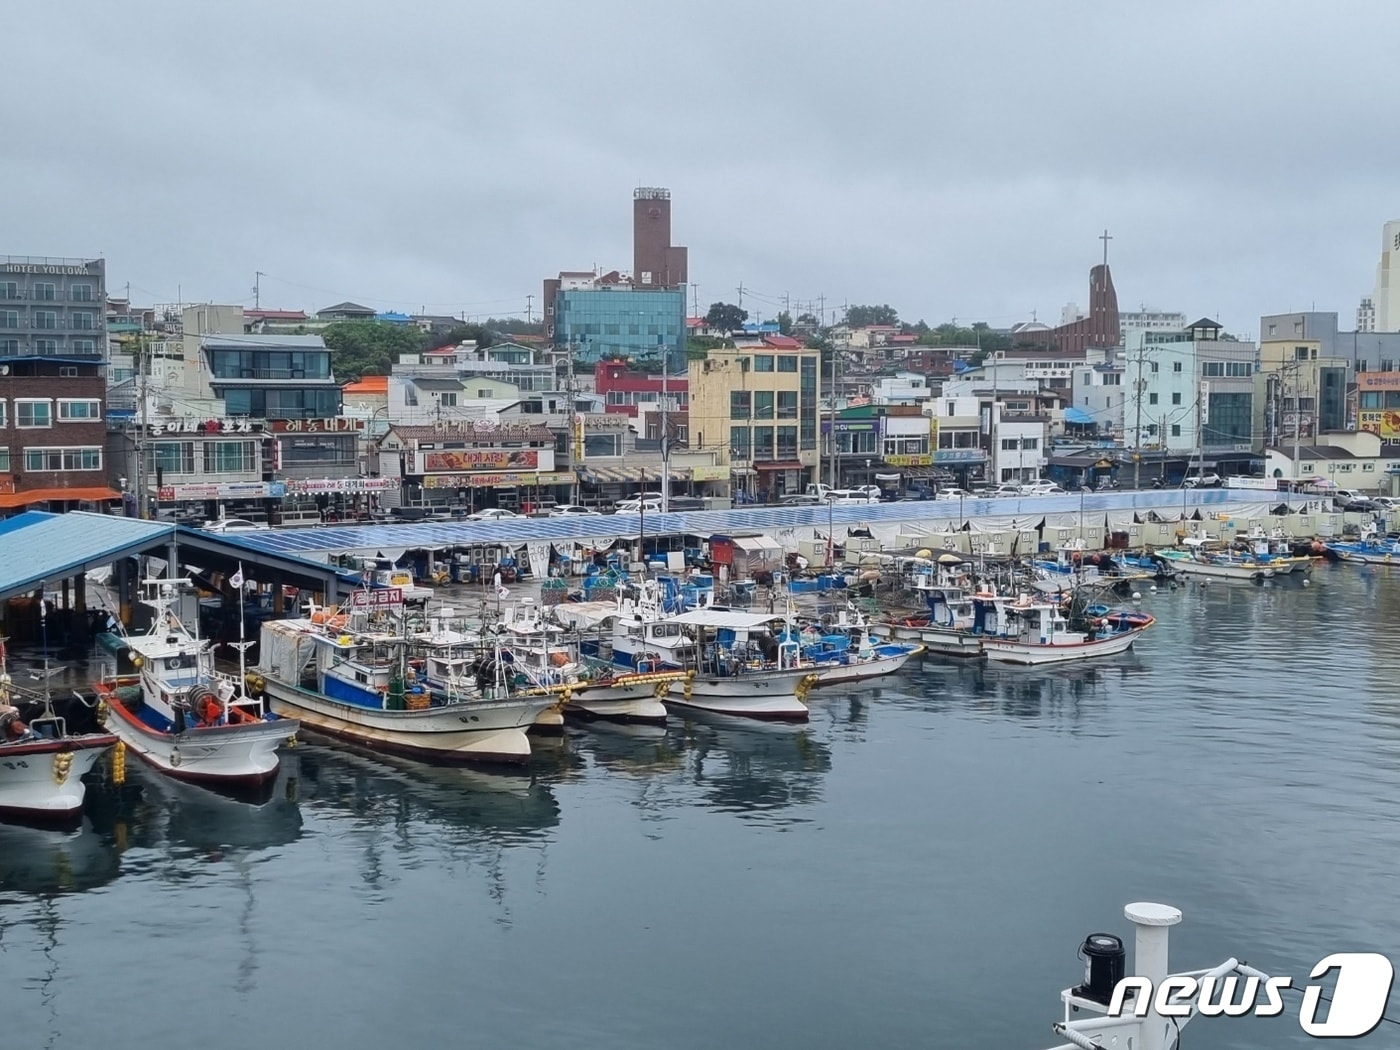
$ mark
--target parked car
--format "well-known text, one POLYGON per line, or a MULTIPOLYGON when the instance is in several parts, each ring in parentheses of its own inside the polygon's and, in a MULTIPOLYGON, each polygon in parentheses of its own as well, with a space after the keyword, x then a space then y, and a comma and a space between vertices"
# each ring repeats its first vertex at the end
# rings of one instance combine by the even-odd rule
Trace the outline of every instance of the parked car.
POLYGON ((1182 485, 1187 488, 1206 487, 1217 487, 1223 484, 1222 477, 1213 471, 1202 474, 1188 476, 1183 480, 1182 485))
POLYGON ((563 505, 556 505, 547 512, 547 516, 552 517, 567 517, 582 514, 594 514, 599 512, 590 508, 578 505, 561 504, 563 505))
POLYGON ((872 495, 863 489, 833 489, 828 491, 825 496, 824 502, 837 505, 874 504, 879 502, 879 495, 872 495))
POLYGON ((622 514, 653 514, 661 512, 661 502, 659 496, 655 498, 639 499, 628 499, 619 501, 616 505, 616 512, 622 514))
POLYGON ((1019 494, 1032 496, 1065 494, 1066 490, 1057 484, 1046 481, 1040 481, 1021 485, 1019 494))
POLYGON ((1345 509, 1346 513, 1359 513, 1382 514, 1386 513, 1386 509, 1378 500, 1363 498, 1350 500, 1345 509))
POLYGON ((487 508, 466 516, 465 521, 494 521, 521 517, 514 512, 501 508, 487 508))
POLYGON ((820 505, 823 501, 815 496, 803 494, 791 494, 783 496, 779 500, 779 506, 811 506, 820 505))
POLYGON ((1400 500, 1394 497, 1378 496, 1372 498, 1372 502, 1379 504, 1387 513, 1400 510, 1400 500))
POLYGON ((935 499, 939 501, 955 501, 974 498, 973 494, 964 489, 956 487, 942 488, 938 492, 935 499))
POLYGON ((1335 508, 1339 510, 1344 510, 1348 508, 1352 502, 1365 498, 1362 494, 1354 490, 1346 489, 1336 489, 1331 494, 1335 508))
POLYGON ((270 529, 269 524, 238 518, 224 518, 212 521, 206 521, 202 527, 204 531, 219 533, 257 531, 266 531, 270 529))
POLYGON ((1020 496, 1022 486, 1018 483, 1004 483, 997 486, 988 493, 990 498, 1016 497, 1020 496))

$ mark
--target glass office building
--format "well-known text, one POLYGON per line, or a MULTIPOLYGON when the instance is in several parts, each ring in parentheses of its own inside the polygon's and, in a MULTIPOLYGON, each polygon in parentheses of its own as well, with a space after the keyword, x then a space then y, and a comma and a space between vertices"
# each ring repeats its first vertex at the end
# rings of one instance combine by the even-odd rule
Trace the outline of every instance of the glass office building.
POLYGON ((569 290, 561 290, 556 293, 554 339, 556 347, 573 349, 576 365, 591 365, 606 357, 627 356, 639 361, 665 359, 672 372, 686 368, 686 302, 684 289, 646 290, 622 286, 569 290))

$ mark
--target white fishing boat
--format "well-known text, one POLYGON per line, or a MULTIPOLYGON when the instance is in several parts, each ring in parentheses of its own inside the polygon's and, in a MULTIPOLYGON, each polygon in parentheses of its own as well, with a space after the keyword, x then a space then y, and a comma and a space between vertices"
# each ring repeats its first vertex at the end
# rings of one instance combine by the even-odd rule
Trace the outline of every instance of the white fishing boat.
POLYGON ((685 672, 664 667, 660 656, 638 659, 630 670, 603 660, 582 655, 577 641, 566 636, 562 628, 546 620, 540 607, 531 600, 522 600, 510 608, 501 622, 505 643, 517 669, 538 686, 559 687, 563 713, 585 718, 637 723, 664 724, 667 712, 662 701, 671 683, 685 680, 685 672))
POLYGON ((596 656, 630 672, 636 672, 643 666, 668 671, 682 670, 695 664, 694 642, 670 617, 682 611, 678 599, 670 609, 661 588, 652 579, 628 583, 620 589, 616 601, 573 603, 553 607, 552 616, 559 623, 574 630, 595 633, 595 641, 581 641, 583 655, 596 656))
POLYGON ((1155 623, 1155 618, 1144 612, 1116 611, 1088 619, 1083 630, 1071 625, 1063 613, 1061 604, 1023 594, 1015 599, 984 592, 973 597, 979 620, 973 628, 981 633, 984 654, 989 661, 1031 665, 1053 664, 1117 654, 1127 651, 1142 633, 1155 623))
POLYGON ((66 720, 56 715, 47 697, 34 697, 15 687, 8 672, 4 642, 0 639, 0 815, 36 820, 59 820, 74 817, 81 811, 85 796, 84 777, 103 754, 119 743, 116 737, 108 733, 69 733, 66 720))
POLYGON ((1373 523, 1363 527, 1357 540, 1351 541, 1335 541, 1326 543, 1325 549, 1336 555, 1340 560, 1356 564, 1370 564, 1389 565, 1400 564, 1400 539, 1381 536, 1373 523))
POLYGON ((698 658, 694 675, 670 685, 666 704, 721 714, 773 720, 806 721, 809 716, 806 697, 820 676, 801 662, 798 645, 791 641, 779 642, 771 627, 784 621, 780 616, 708 607, 685 612, 662 621, 694 636, 698 658))
POLYGON ((923 645, 899 641, 880 641, 873 636, 870 625, 858 610, 845 609, 832 616, 824 617, 819 628, 815 625, 795 636, 786 631, 780 637, 797 641, 799 645, 799 662, 807 665, 818 674, 818 686, 867 680, 896 673, 911 659, 924 651, 923 645))
MULTIPOLYGON (((104 704, 105 724, 133 753, 160 772, 187 781, 230 785, 258 783, 275 776, 279 764, 278 747, 294 740, 299 723, 267 710, 262 700, 247 693, 243 679, 214 669, 214 655, 207 641, 194 635, 173 611, 182 591, 193 586, 188 579, 147 579, 143 601, 154 613, 150 629, 144 634, 123 636, 137 675, 103 677, 94 686, 104 704)), ((250 643, 240 642, 240 654, 250 643)))
POLYGON ((482 652, 474 645, 411 643, 396 613, 403 606, 390 591, 356 592, 345 610, 312 609, 308 618, 264 622, 255 683, 277 713, 297 718, 309 728, 375 750, 441 761, 524 763, 532 754, 527 732, 542 712, 560 702, 556 691, 514 689, 512 671, 500 650, 482 652), (384 598, 356 600, 361 594, 388 595, 384 598))
POLYGON ((1126 974, 1126 951, 1120 938, 1110 933, 1090 933, 1078 953, 1085 960, 1084 983, 1062 990, 1063 1019, 1052 1024, 1055 1035, 1064 1041, 1047 1050, 1097 1050, 1102 1047, 1129 1050, 1180 1050, 1182 1029, 1198 1016, 1242 1014, 1278 994, 1274 986, 1287 984, 1232 957, 1213 967, 1174 973, 1169 972, 1169 928, 1181 922, 1181 912, 1172 906, 1140 901, 1124 908, 1125 918, 1135 926, 1134 974, 1126 974), (1156 992, 1171 988, 1171 1016, 1158 1010, 1163 997, 1156 992))
POLYGON ((1260 581, 1272 578, 1279 573, 1278 567, 1251 557, 1240 556, 1218 549, 1213 549, 1209 540, 1201 537, 1186 537, 1181 540, 1182 547, 1160 548, 1155 552, 1182 576, 1253 581, 1260 581))

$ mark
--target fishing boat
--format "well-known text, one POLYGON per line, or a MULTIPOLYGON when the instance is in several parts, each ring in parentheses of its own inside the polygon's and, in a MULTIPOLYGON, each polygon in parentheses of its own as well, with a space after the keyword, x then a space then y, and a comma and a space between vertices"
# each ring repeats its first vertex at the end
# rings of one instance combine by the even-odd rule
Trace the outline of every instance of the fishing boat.
POLYGON ((925 651, 922 645, 908 642, 879 640, 873 636, 870 625, 858 611, 843 610, 834 616, 824 617, 819 627, 814 625, 796 635, 790 629, 780 634, 780 640, 793 640, 799 644, 799 661, 809 664, 818 676, 817 686, 872 679, 897 672, 912 658, 925 651))
POLYGON ((1209 540, 1199 537, 1186 537, 1181 540, 1182 547, 1160 548, 1156 553, 1167 561, 1182 576, 1257 581, 1269 579, 1278 574, 1278 569, 1273 565, 1261 562, 1250 556, 1239 556, 1211 546, 1209 540))
POLYGON ((592 632, 593 638, 580 638, 581 654, 608 661, 627 672, 634 672, 643 667, 666 671, 683 670, 695 664, 694 640, 667 618, 685 611, 676 603, 668 603, 665 593, 653 580, 643 580, 620 587, 615 602, 592 602, 572 603, 553 607, 552 615, 559 624, 579 632, 592 632))
POLYGON ((666 709, 662 701, 671 683, 684 680, 685 672, 663 667, 660 654, 641 654, 630 670, 607 661, 583 655, 577 639, 568 637, 563 629, 547 620, 538 604, 528 599, 516 603, 501 622, 505 643, 520 672, 536 685, 560 687, 563 714, 589 719, 660 725, 666 721, 666 709))
POLYGON ((1327 550, 1336 555, 1339 560, 1359 564, 1379 564, 1386 565, 1400 563, 1400 538, 1392 536, 1381 537, 1373 525, 1363 529, 1358 540, 1330 542, 1325 544, 1327 550))
POLYGON ((8 670, 4 641, 0 639, 0 815, 36 820, 61 820, 74 817, 81 812, 85 796, 84 777, 101 757, 119 742, 111 733, 70 733, 66 720, 56 715, 47 695, 35 696, 14 685, 8 670))
MULTIPOLYGON (((130 751, 163 774, 188 781, 227 785, 256 784, 276 776, 279 746, 293 741, 300 725, 294 720, 268 710, 262 699, 248 694, 243 679, 216 669, 210 644, 188 629, 173 609, 182 593, 194 589, 188 579, 146 579, 142 601, 153 610, 152 624, 144 634, 122 636, 136 674, 107 676, 95 683, 96 692, 105 705, 106 725, 130 751)), ((239 642, 240 662, 250 642, 239 642)))
POLYGON ((1080 945, 1079 955, 1085 962, 1083 983, 1062 990, 1063 1019, 1052 1024, 1056 1036, 1065 1040, 1048 1050, 1086 1050, 1113 1047, 1147 1050, 1179 1050, 1182 1030, 1196 1017, 1209 1013, 1202 1003, 1209 999, 1216 1013, 1246 1013, 1275 978, 1232 957, 1213 967, 1170 973, 1169 930, 1183 919, 1179 909, 1159 903, 1139 902, 1126 905, 1123 916, 1135 927, 1134 974, 1127 974, 1127 953, 1122 939, 1112 933, 1091 932, 1080 945), (1164 998, 1156 992, 1172 988, 1170 1017, 1158 1009, 1164 998), (1240 1003, 1239 1009, 1219 1010, 1219 1003, 1240 1003), (1120 1016, 1108 1016, 1116 1004, 1120 1016), (1243 985, 1242 998, 1236 997, 1236 988, 1243 985))
POLYGON ((1291 541, 1282 528, 1276 527, 1268 533, 1256 522, 1246 535, 1237 538, 1234 546, 1253 560, 1274 569, 1276 576, 1295 574, 1306 575, 1312 571, 1313 557, 1306 555, 1294 554, 1291 541))
POLYGON ((306 618, 266 621, 261 628, 261 647, 254 683, 277 713, 298 719, 308 728, 375 750, 435 760, 519 764, 528 760, 532 749, 526 733, 542 712, 560 702, 556 689, 520 690, 514 687, 514 671, 499 643, 483 652, 475 643, 409 638, 403 631, 402 596, 393 589, 354 592, 342 609, 310 609, 306 618))
POLYGON ((871 622, 870 633, 877 638, 919 643, 928 652, 941 655, 972 658, 982 656, 981 638, 973 633, 974 611, 969 591, 970 577, 954 568, 963 565, 962 558, 946 551, 937 561, 918 557, 909 560, 912 568, 905 577, 909 589, 927 608, 926 614, 871 622))
POLYGON ((720 714, 772 720, 806 721, 809 716, 806 697, 820 676, 802 663, 797 642, 779 641, 771 626, 782 623, 782 616, 709 607, 688 611, 661 622, 693 635, 698 659, 693 675, 670 685, 666 704, 720 714))
POLYGON ((1146 613, 1126 610, 1106 611, 1104 615, 1091 617, 1074 611, 1067 617, 1061 602, 1037 598, 1025 593, 1014 599, 988 592, 972 597, 979 617, 973 629, 981 633, 984 653, 989 661, 1033 665, 1052 664, 1117 654, 1127 651, 1142 633, 1155 623, 1155 618, 1146 613))

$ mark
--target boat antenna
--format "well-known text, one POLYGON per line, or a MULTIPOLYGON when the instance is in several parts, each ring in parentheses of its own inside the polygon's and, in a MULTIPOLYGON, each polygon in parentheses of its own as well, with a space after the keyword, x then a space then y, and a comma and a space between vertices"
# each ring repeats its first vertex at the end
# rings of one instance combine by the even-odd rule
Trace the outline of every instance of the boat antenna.
POLYGON ((253 644, 246 639, 246 632, 245 621, 246 611, 243 593, 244 578, 243 569, 240 561, 237 570, 229 582, 234 587, 238 602, 239 624, 239 641, 231 644, 239 651, 239 693, 245 693, 247 677, 246 664, 246 651, 253 644))
POLYGON ((44 656, 43 661, 43 699, 46 715, 52 719, 54 713, 52 709, 49 678, 50 673, 49 660, 49 650, 47 630, 47 603, 44 593, 46 581, 42 581, 41 586, 39 606, 40 610, 41 632, 44 656))

